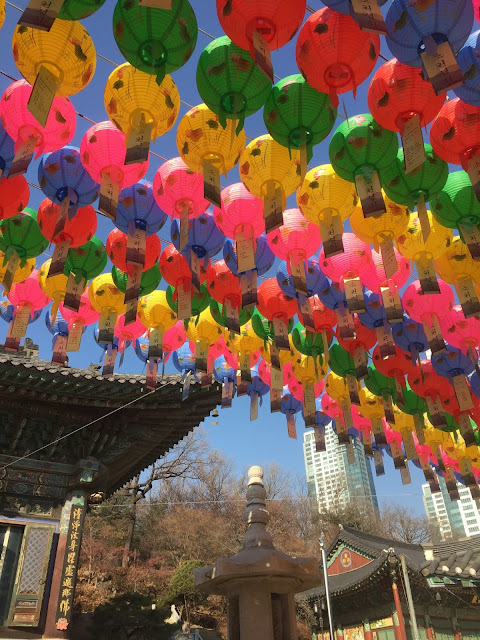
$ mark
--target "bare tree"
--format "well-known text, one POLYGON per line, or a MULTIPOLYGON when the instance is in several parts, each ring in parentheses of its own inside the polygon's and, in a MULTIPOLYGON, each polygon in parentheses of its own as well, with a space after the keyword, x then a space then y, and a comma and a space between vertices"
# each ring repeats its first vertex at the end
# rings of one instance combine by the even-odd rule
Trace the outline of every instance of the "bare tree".
POLYGON ((382 521, 384 533, 387 537, 397 540, 412 544, 418 544, 423 542, 430 541, 435 538, 437 533, 425 516, 419 516, 413 515, 409 509, 401 505, 393 503, 383 508, 382 517, 382 521))

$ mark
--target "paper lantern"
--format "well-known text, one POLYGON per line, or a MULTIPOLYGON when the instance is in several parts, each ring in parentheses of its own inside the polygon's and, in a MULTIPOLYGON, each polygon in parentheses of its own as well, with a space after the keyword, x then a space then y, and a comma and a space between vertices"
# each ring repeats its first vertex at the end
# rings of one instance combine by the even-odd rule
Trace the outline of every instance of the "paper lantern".
POLYGON ((86 326, 96 323, 100 316, 99 312, 91 306, 87 291, 81 295, 78 310, 74 311, 65 307, 62 301, 60 304, 59 310, 64 319, 68 322, 69 339, 67 345, 67 351, 77 351, 80 349, 81 337, 86 326))
POLYGON ((251 370, 251 381, 247 387, 247 393, 250 398, 250 421, 255 420, 258 416, 258 401, 260 398, 260 406, 262 403, 262 399, 269 391, 269 386, 263 382, 258 372, 258 367, 256 364, 251 370))
POLYGON ((316 12, 307 19, 298 36, 296 48, 296 59, 299 70, 307 82, 314 88, 324 93, 330 94, 333 105, 338 106, 337 94, 353 90, 355 98, 357 88, 368 76, 375 66, 380 50, 379 35, 363 31, 350 16, 341 14, 324 7, 316 12))
POLYGON ((265 75, 254 62, 248 52, 234 44, 226 35, 212 41, 202 52, 198 61, 196 76, 197 88, 201 98, 211 111, 218 115, 220 124, 226 128, 228 118, 232 120, 238 134, 243 129, 245 117, 252 115, 264 105, 270 93, 271 83, 265 75))
POLYGON ((99 336, 98 340, 99 344, 112 344, 114 336, 114 329, 118 316, 124 314, 126 309, 123 300, 123 294, 114 285, 111 274, 107 273, 95 277, 90 284, 88 290, 89 301, 94 310, 100 313, 99 324, 99 336))
MULTIPOLYGON (((140 297, 147 295, 156 289, 162 278, 159 267, 157 262, 151 268, 143 272, 141 276, 139 292, 140 297)), ((112 273, 113 282, 118 289, 124 293, 126 293, 129 274, 113 266, 112 273)))
MULTIPOLYGON (((342 338, 339 328, 335 333, 339 346, 345 351, 349 353, 353 364, 354 374, 357 379, 364 378, 367 374, 367 352, 371 350, 377 342, 377 338, 374 331, 360 322, 359 316, 356 316, 354 321, 355 327, 355 338, 346 340, 342 338)), ((335 368, 334 357, 335 353, 339 353, 339 350, 333 351, 330 349, 329 363, 331 368, 339 374, 339 370, 335 368)), ((349 361, 349 369, 351 369, 351 362, 349 361)))
POLYGON ((209 293, 213 299, 226 307, 227 325, 230 330, 238 333, 240 332, 239 315, 241 307, 242 293, 239 280, 230 270, 222 259, 209 265, 207 269, 206 285, 209 293))
POLYGON ((107 252, 105 247, 99 239, 95 236, 84 244, 70 249, 65 263, 64 273, 69 276, 71 290, 70 294, 65 301, 65 305, 73 311, 78 311, 81 300, 82 293, 89 279, 97 278, 103 271, 107 263, 107 252))
POLYGON ((156 202, 151 184, 145 181, 141 181, 131 186, 123 189, 119 196, 115 226, 126 234, 132 234, 133 229, 137 227, 144 231, 146 236, 154 234, 161 230, 165 223, 167 218, 164 212, 156 202))
POLYGON ((3 25, 5 20, 5 0, 1 0, 0 5, 0 29, 3 25))
MULTIPOLYGON (((206 294, 206 298, 210 300, 209 302, 210 310, 212 316, 218 325, 222 327, 227 327, 231 322, 227 315, 226 305, 220 304, 209 295, 205 285, 202 285, 202 288, 205 287, 206 294)), ((250 323, 253 312, 253 307, 241 308, 238 315, 238 322, 241 329, 245 324, 250 323)), ((234 332, 230 329, 230 337, 234 337, 234 332)), ((224 355, 228 356, 228 348, 224 354, 224 355)), ((206 304, 201 310, 207 306, 206 304)))
POLYGON ((9 337, 16 338, 20 338, 25 335, 29 318, 33 317, 34 312, 44 308, 48 303, 48 299, 43 292, 39 284, 38 277, 38 270, 35 269, 24 281, 14 284, 11 290, 8 294, 8 300, 15 308, 11 327, 9 331, 9 337))
POLYGON ((419 358, 419 354, 424 352, 429 348, 427 338, 422 324, 415 321, 405 314, 403 322, 395 323, 392 327, 393 340, 398 347, 411 355, 412 363, 414 366, 419 358))
POLYGON ((474 363, 477 359, 477 354, 476 350, 480 345, 480 322, 477 315, 467 319, 460 305, 455 305, 447 315, 441 317, 441 327, 450 345, 458 348, 469 355, 474 363))
MULTIPOLYGON (((118 229, 113 229, 108 236, 106 245, 108 257, 116 267, 123 271, 129 272, 132 266, 126 260, 128 239, 127 235, 118 229)), ((142 268, 142 272, 152 268, 159 259, 161 251, 161 244, 157 235, 153 234, 146 237, 145 262, 142 268)))
POLYGON ((311 331, 315 331, 315 320, 309 300, 313 296, 317 294, 322 290, 329 286, 328 281, 326 277, 321 270, 317 259, 310 259, 305 261, 305 267, 304 269, 305 281, 299 280, 297 274, 292 274, 292 270, 287 263, 282 263, 279 267, 276 277, 279 285, 283 292, 288 296, 297 299, 298 303, 298 310, 302 317, 302 321, 307 329, 311 331), (302 291, 297 291, 296 287, 302 291))
POLYGON ((454 396, 454 391, 453 387, 446 378, 437 374, 433 368, 431 361, 421 360, 420 366, 411 371, 408 376, 408 382, 412 390, 418 395, 426 400, 430 419, 435 426, 446 424, 446 421, 442 404, 445 400, 454 396))
MULTIPOLYGON (((269 246, 265 232, 255 239, 255 250, 254 257, 256 274, 260 276, 269 271, 275 261, 275 257, 269 246)), ((227 239, 225 242, 223 250, 223 257, 227 265, 234 274, 242 278, 246 272, 240 272, 238 268, 238 258, 236 248, 236 244, 227 239)))
POLYGON ((0 179, 0 221, 15 216, 27 207, 30 195, 29 185, 22 174, 8 179, 4 178, 0 179))
POLYGON ((200 285, 206 279, 206 271, 207 265, 205 261, 200 263, 198 276, 200 281, 196 284, 198 300, 196 303, 192 288, 192 273, 188 263, 184 256, 176 250, 173 244, 166 247, 161 256, 159 264, 161 275, 171 286, 175 287, 177 294, 181 299, 181 307, 184 312, 179 315, 187 318, 191 315, 198 315, 193 313, 194 310, 201 308, 204 304, 208 306, 204 298, 203 292, 199 293, 200 285))
POLYGON ((461 410, 466 411, 473 409, 473 403, 471 398, 470 391, 466 378, 469 375, 475 370, 475 366, 470 357, 464 354, 461 349, 448 345, 445 352, 438 354, 432 355, 432 366, 436 373, 448 379, 455 389, 455 394, 461 410))
POLYGON ((58 18, 62 20, 80 20, 88 17, 100 9, 106 0, 64 0, 61 8, 58 14, 58 18))
POLYGON ((457 54, 457 62, 464 77, 464 84, 454 88, 454 92, 458 98, 467 103, 476 106, 480 106, 480 86, 478 76, 480 69, 477 53, 479 46, 480 31, 475 31, 469 36, 464 45, 457 54))
POLYGON ((2 176, 7 176, 12 162, 15 155, 15 143, 14 141, 7 132, 3 124, 4 117, 2 114, 2 107, 3 97, 0 103, 0 171, 2 172, 2 176))
POLYGON ((4 252, 6 260, 10 260, 12 256, 16 253, 19 259, 19 263, 20 267, 24 266, 27 259, 36 257, 42 253, 48 247, 48 242, 41 232, 37 222, 37 212, 27 207, 25 210, 13 217, 0 221, 0 250, 4 252))
POLYGON ((382 293, 382 288, 388 287, 391 292, 392 296, 397 296, 400 289, 407 281, 411 272, 410 260, 404 257, 394 248, 395 261, 398 267, 396 272, 390 278, 386 278, 385 263, 381 253, 372 250, 372 263, 370 267, 361 274, 360 279, 363 285, 372 292, 378 293, 382 293))
POLYGON ((477 315, 480 313, 480 303, 476 292, 474 288, 473 282, 480 283, 480 262, 473 259, 466 246, 458 236, 456 236, 445 251, 434 261, 435 269, 444 281, 454 286, 466 317, 477 315))
POLYGON ((237 335, 230 334, 230 337, 226 337, 225 342, 227 349, 236 356, 237 364, 235 368, 241 370, 241 378, 242 382, 250 382, 252 377, 251 374, 251 368, 259 361, 259 350, 263 344, 261 339, 257 336, 253 329, 251 322, 248 322, 243 325, 239 334, 237 335))
POLYGON ((137 318, 135 322, 127 324, 125 315, 120 315, 116 322, 114 330, 114 335, 118 340, 118 351, 123 354, 128 343, 135 341, 146 332, 146 328, 142 322, 137 318))
POLYGON ((258 303, 257 308, 260 314, 275 324, 277 318, 285 326, 287 326, 287 321, 295 315, 296 311, 296 302, 284 294, 278 285, 276 278, 268 278, 262 282, 258 290, 258 303))
POLYGON ((113 13, 113 32, 116 43, 125 59, 134 67, 146 73, 150 73, 156 77, 158 84, 162 82, 166 73, 170 73, 178 69, 188 61, 195 47, 198 33, 197 23, 195 14, 188 0, 174 0, 171 9, 163 9, 140 5, 139 0, 130 1, 118 0, 113 13))
MULTIPOLYGON (((330 336, 334 327, 337 322, 335 315, 331 309, 325 305, 323 303, 318 295, 314 295, 308 298, 308 302, 314 322, 314 334, 326 334, 326 337, 330 336)), ((300 311, 299 316, 304 328, 306 324, 303 315, 300 311)), ((328 351, 327 346, 327 342, 323 340, 324 353, 328 351)))
POLYGON ((221 335, 223 331, 214 320, 209 309, 207 308, 195 318, 186 321, 185 325, 185 329, 188 339, 192 341, 195 345, 196 366, 199 371, 206 373, 208 369, 208 356, 209 348, 215 344, 221 335))
MULTIPOLYGON (((329 345, 332 340, 331 326, 325 327, 323 334, 321 331, 315 332, 307 330, 301 322, 298 322, 294 327, 292 331, 292 343, 299 353, 313 357, 315 359, 319 358, 321 363, 323 360, 323 356, 328 350, 329 345), (323 338, 325 335, 325 341, 323 338)), ((335 323, 334 315, 332 322, 335 323)), ((329 310, 326 310, 330 313, 333 313, 329 310)))
MULTIPOLYGON (((14 271, 12 283, 23 282, 32 272, 35 268, 35 258, 31 258, 26 260, 23 267, 19 267, 14 271)), ((3 282, 4 277, 8 269, 8 262, 9 261, 5 262, 5 254, 2 252, 0 252, 0 282, 3 282)))
POLYGON ((318 293, 318 297, 322 304, 335 312, 337 323, 341 326, 342 336, 347 339, 356 337, 355 336, 353 316, 348 309, 345 292, 338 282, 332 282, 318 293))
POLYGON ((378 346, 372 351, 372 361, 377 371, 387 377, 394 379, 398 396, 398 402, 401 402, 402 396, 401 388, 405 387, 405 378, 414 368, 411 354, 396 346, 395 353, 387 358, 383 358, 378 346))
POLYGON ((385 212, 383 201, 378 180, 378 173, 387 168, 394 162, 398 149, 397 137, 395 133, 381 127, 370 114, 363 114, 348 119, 337 128, 330 142, 329 153, 331 163, 335 171, 344 179, 355 183, 365 217, 379 215, 385 212))

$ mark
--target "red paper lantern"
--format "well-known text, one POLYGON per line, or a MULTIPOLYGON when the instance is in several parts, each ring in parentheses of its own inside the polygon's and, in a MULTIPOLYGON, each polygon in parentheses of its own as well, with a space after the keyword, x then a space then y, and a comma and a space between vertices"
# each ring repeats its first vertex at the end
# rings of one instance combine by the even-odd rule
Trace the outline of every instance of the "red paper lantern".
MULTIPOLYGON (((183 255, 177 251, 173 244, 169 244, 162 253, 160 258, 159 265, 160 271, 163 278, 167 283, 176 288, 182 283, 190 288, 191 280, 191 271, 187 261, 183 255)), ((200 263, 200 278, 201 284, 206 280, 206 269, 203 259, 200 263)))
POLYGON ((379 346, 377 346, 372 353, 372 360, 377 370, 383 375, 394 379, 401 387, 405 387, 405 376, 417 371, 418 369, 413 364, 411 354, 395 346, 395 355, 387 358, 382 357, 379 346))
MULTIPOLYGON (((118 229, 113 229, 108 236, 106 246, 108 255, 112 263, 119 269, 130 274, 135 265, 130 264, 126 262, 127 242, 129 236, 118 229)), ((161 251, 161 244, 159 238, 155 233, 146 237, 145 242, 145 263, 142 270, 145 271, 153 267, 159 259, 161 251)))
MULTIPOLYGON (((316 295, 307 298, 307 302, 310 306, 312 316, 314 321, 315 333, 322 333, 327 332, 329 341, 330 340, 333 328, 337 323, 337 319, 334 311, 328 308, 323 304, 318 296, 316 295)), ((305 327, 305 322, 302 313, 298 310, 298 315, 301 322, 305 327)))
POLYGON ((206 284, 209 293, 214 300, 223 305, 228 300, 235 309, 239 310, 241 306, 242 293, 239 278, 232 273, 223 259, 208 266, 206 276, 206 284))
POLYGON ((86 243, 94 236, 97 226, 97 218, 96 213, 93 207, 89 205, 79 208, 72 218, 66 217, 65 225, 62 231, 54 237, 54 233, 56 225, 60 207, 47 198, 43 200, 38 209, 37 216, 37 220, 40 230, 47 240, 56 244, 67 240, 71 241, 69 245, 72 248, 80 246, 86 243))
POLYGON ((439 395, 442 400, 448 398, 454 397, 454 390, 448 379, 436 373, 430 361, 422 360, 417 367, 412 368, 408 375, 408 382, 412 390, 418 395, 425 399, 429 398, 436 399, 439 395))
POLYGON ((257 310, 267 319, 272 321, 276 318, 282 319, 286 322, 296 314, 297 310, 297 303, 296 299, 291 298, 283 293, 279 286, 276 278, 268 278, 259 286, 257 294, 258 299, 257 310))
MULTIPOLYGON (((376 334, 374 330, 368 328, 361 323, 356 315, 354 319, 355 333, 355 339, 347 339, 349 340, 342 339, 339 328, 336 329, 335 334, 339 344, 352 355, 357 348, 361 348, 365 351, 368 351, 373 348, 377 341, 376 334)), ((380 370, 379 367, 376 368, 380 370)))
POLYGON ((8 179, 3 177, 0 181, 0 220, 2 220, 13 217, 22 211, 27 207, 30 195, 29 188, 27 181, 23 175, 19 175, 8 179))
POLYGON ((461 101, 458 97, 446 102, 433 122, 430 131, 430 141, 435 153, 446 162, 461 165, 466 170, 469 161, 480 152, 480 107, 473 106, 461 101))

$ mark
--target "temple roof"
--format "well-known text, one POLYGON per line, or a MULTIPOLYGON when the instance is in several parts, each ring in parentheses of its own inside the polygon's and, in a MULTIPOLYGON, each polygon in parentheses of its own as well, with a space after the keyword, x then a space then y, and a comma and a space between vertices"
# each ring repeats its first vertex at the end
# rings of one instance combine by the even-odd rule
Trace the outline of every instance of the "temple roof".
POLYGON ((421 573, 425 576, 436 575, 467 579, 480 578, 480 534, 472 537, 450 542, 432 543, 422 545, 425 557, 424 561, 420 567, 421 573))

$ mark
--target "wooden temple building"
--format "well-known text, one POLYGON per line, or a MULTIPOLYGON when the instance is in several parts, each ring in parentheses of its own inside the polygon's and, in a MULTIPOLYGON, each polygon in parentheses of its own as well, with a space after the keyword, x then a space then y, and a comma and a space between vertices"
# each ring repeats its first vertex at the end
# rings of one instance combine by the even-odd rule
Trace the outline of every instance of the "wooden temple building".
MULTIPOLYGON (((345 526, 339 532, 327 553, 327 562, 334 631, 337 640, 460 640, 480 640, 480 535, 456 541, 431 544, 408 544, 365 533, 345 526), (409 587, 411 593, 410 608, 408 594, 409 587)), ((324 586, 300 594, 301 598, 306 598, 315 619, 312 636, 314 640, 330 640, 329 625, 324 586)))
POLYGON ((86 370, 55 365, 38 359, 34 345, 27 339, 27 346, 14 355, 0 350, 0 639, 68 638, 83 522, 88 505, 107 497, 163 455, 204 419, 221 401, 221 389, 217 384, 204 388, 197 384, 191 385, 189 396, 182 403, 182 383, 179 375, 167 375, 159 379, 154 393, 148 393, 145 375, 115 375, 105 377, 92 365, 86 370))

